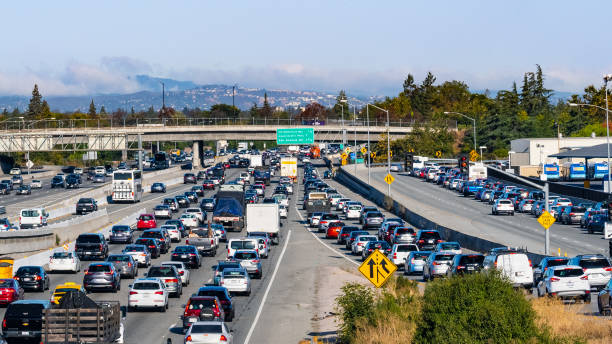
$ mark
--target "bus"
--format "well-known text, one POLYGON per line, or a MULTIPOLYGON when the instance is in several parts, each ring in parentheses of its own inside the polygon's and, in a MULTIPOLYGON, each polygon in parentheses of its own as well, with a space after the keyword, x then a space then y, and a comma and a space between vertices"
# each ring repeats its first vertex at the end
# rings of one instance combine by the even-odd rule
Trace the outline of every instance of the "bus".
POLYGON ((581 180, 586 180, 586 169, 584 164, 580 163, 565 163, 563 166, 563 176, 564 180, 568 181, 581 180))
POLYGON ((607 164, 605 163, 596 163, 594 164, 589 166, 589 173, 590 179, 595 180, 600 180, 605 176, 607 176, 608 170, 607 164))
POLYGON ((559 165, 555 164, 544 164, 543 169, 543 173, 545 174, 548 181, 555 181, 560 179, 560 176, 559 165))
POLYGON ((160 170, 169 168, 169 158, 167 153, 162 151, 160 152, 155 153, 154 160, 155 169, 160 170))
POLYGON ((139 202, 142 198, 143 191, 142 180, 142 171, 138 170, 117 170, 113 172, 112 186, 112 202, 130 202, 134 203, 139 202))

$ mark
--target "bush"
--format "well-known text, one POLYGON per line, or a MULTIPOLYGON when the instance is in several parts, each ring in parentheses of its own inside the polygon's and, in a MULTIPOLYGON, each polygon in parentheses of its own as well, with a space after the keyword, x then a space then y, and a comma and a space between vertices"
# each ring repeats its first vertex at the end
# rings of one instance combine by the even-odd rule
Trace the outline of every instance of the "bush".
POLYGON ((490 272, 437 280, 428 285, 424 294, 422 317, 415 342, 424 343, 517 343, 531 342, 540 335, 535 323, 535 313, 521 291, 516 290, 496 272, 490 272))
POLYGON ((372 289, 357 283, 347 283, 342 288, 342 294, 336 300, 336 309, 340 320, 339 335, 339 339, 344 343, 350 343, 353 339, 355 335, 356 324, 360 319, 369 323, 373 319, 374 307, 375 309, 374 294, 372 289))

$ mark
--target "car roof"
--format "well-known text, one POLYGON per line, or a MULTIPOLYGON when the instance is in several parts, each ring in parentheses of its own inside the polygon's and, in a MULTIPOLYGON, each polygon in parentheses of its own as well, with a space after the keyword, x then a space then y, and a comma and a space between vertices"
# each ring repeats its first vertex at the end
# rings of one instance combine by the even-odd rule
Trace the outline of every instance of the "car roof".
POLYGON ((551 266, 550 269, 555 270, 560 270, 572 268, 573 269, 578 269, 583 270, 583 268, 582 267, 577 265, 568 264, 566 265, 551 266))
POLYGON ((138 278, 133 281, 133 283, 142 282, 148 282, 152 281, 161 282, 161 279, 157 277, 141 277, 143 278, 138 278))
POLYGON ((11 303, 11 305, 28 304, 37 304, 41 305, 46 308, 50 308, 51 306, 51 302, 48 300, 19 300, 11 303))

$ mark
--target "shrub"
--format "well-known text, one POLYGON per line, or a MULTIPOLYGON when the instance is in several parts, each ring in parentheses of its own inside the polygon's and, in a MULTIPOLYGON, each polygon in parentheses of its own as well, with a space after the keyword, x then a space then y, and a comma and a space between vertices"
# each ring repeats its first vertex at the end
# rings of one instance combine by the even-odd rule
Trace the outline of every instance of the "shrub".
POLYGON ((496 272, 491 272, 436 280, 428 285, 424 294, 422 316, 415 343, 518 343, 531 342, 540 335, 535 323, 535 313, 530 304, 520 291, 516 290, 496 272))
POLYGON ((357 283, 347 283, 342 288, 342 294, 336 298, 336 310, 340 319, 339 334, 339 339, 344 343, 350 343, 353 339, 355 335, 356 324, 361 318, 361 321, 372 322, 375 305, 374 296, 372 289, 357 283))

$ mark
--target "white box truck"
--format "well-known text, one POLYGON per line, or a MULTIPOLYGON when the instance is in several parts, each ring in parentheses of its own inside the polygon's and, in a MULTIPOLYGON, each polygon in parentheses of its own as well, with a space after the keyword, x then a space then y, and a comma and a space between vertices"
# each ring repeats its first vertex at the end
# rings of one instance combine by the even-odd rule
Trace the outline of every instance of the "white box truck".
POLYGON ((482 164, 484 163, 477 162, 473 164, 470 164, 468 172, 469 172, 468 178, 470 182, 478 179, 486 179, 488 174, 487 173, 487 167, 482 164))
POLYGON ((261 154, 256 154, 258 155, 253 154, 251 155, 250 156, 250 167, 259 167, 263 166, 263 158, 261 154))
POLYGON ((297 178, 297 158, 293 157, 285 157, 281 158, 281 163, 280 176, 283 177, 287 177, 291 178, 294 183, 296 182, 297 178))
POLYGON ((269 233, 273 243, 274 244, 278 245, 279 241, 280 222, 279 205, 274 203, 266 203, 264 204, 248 204, 247 209, 246 224, 247 234, 255 232, 264 232, 269 233))

